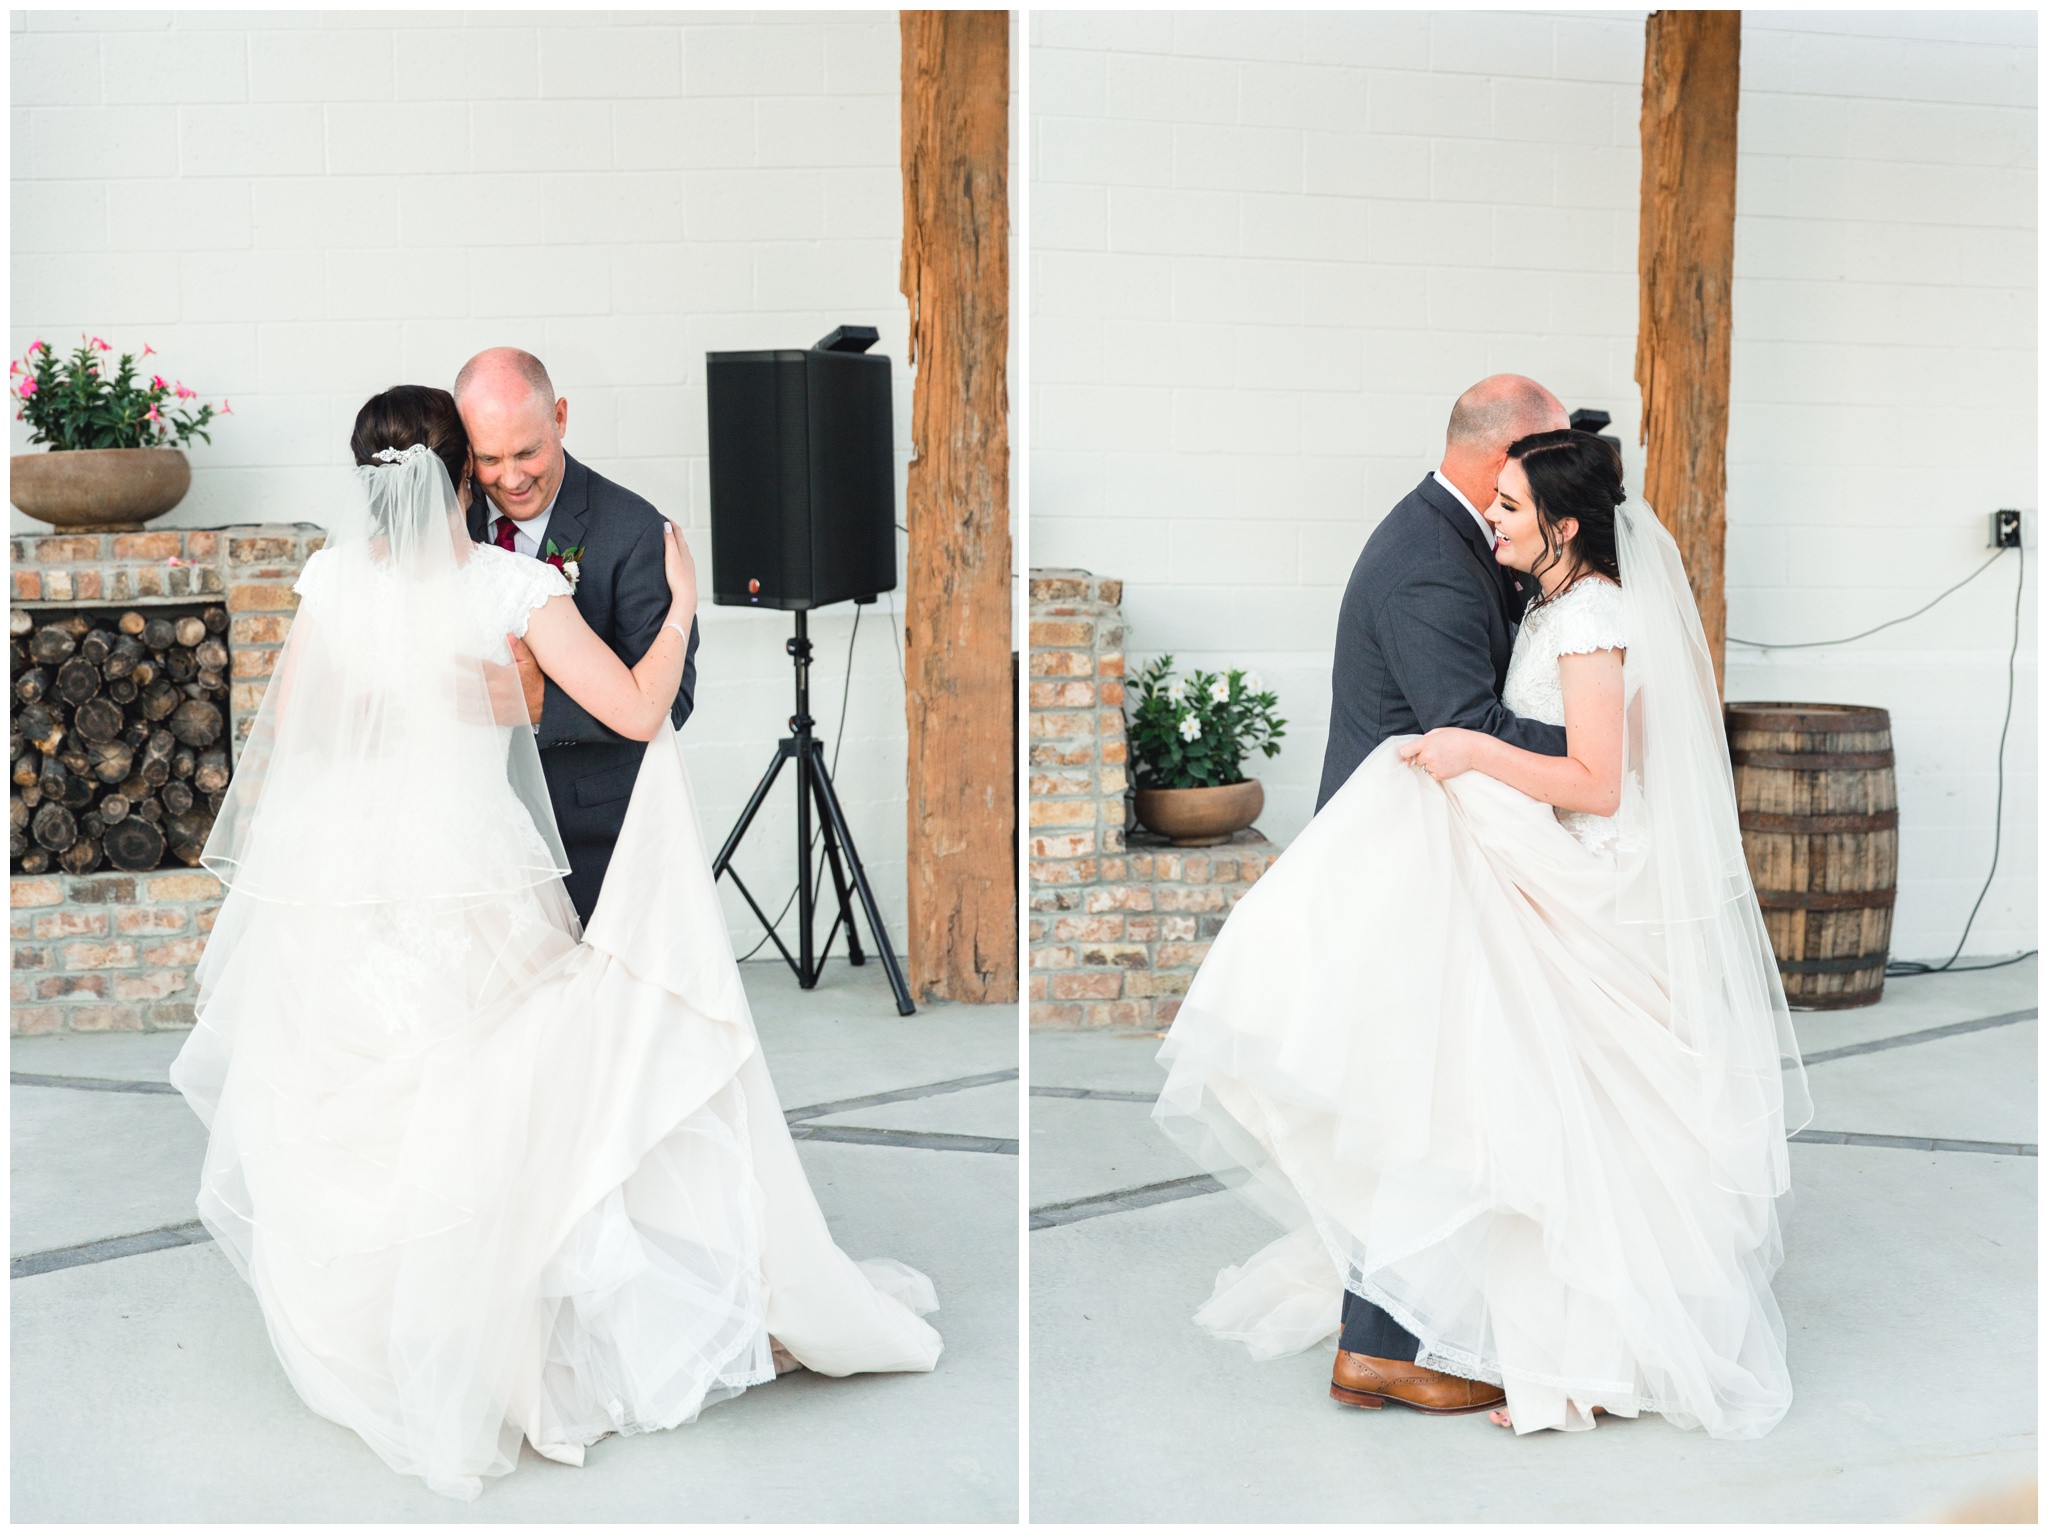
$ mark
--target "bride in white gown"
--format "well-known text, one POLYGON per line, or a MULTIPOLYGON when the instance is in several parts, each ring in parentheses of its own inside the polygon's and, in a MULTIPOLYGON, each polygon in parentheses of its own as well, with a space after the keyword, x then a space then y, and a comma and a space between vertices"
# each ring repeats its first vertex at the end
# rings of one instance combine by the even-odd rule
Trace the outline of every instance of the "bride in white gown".
MULTIPOLYGON (((675 620, 631 672, 582 623, 561 573, 543 562, 468 541, 448 466, 423 442, 398 440, 356 472, 365 493, 304 570, 299 613, 204 857, 228 890, 199 970, 198 1022, 171 1076, 211 1131, 199 1196, 200 1217, 254 1290, 280 1362, 308 1406, 355 1431, 393 1468, 463 1500, 515 1465, 521 1440, 568 1464, 605 1433, 663 1430, 796 1364, 827 1374, 931 1370, 940 1352, 930 1280, 886 1259, 856 1265, 830 1239, 765 1070, 715 890, 677 734, 666 726, 695 602, 694 572, 679 534, 665 542, 675 620), (581 942, 534 742, 516 697, 505 635, 522 635, 560 686, 611 727, 649 741, 604 893, 581 942)), ((466 482, 461 443, 437 442, 466 482)))
POLYGON ((1314 1346, 1336 1332, 1345 1288, 1379 1305, 1421 1340, 1420 1364, 1504 1387, 1514 1430, 1591 1428, 1595 1412, 1654 1413, 1723 1438, 1759 1437, 1782 1418, 1792 1399, 1783 1325, 1769 1285, 1782 1253, 1775 1199, 1788 1190, 1787 1135, 1810 1115, 1785 1002, 1742 852, 1714 673, 1676 547, 1648 509, 1623 500, 1618 463, 1596 439, 1558 431, 1516 443, 1487 517, 1503 534, 1495 557, 1542 582, 1517 639, 1502 701, 1518 714, 1566 727, 1568 756, 1545 758, 1463 729, 1390 739, 1372 753, 1229 917, 1160 1051, 1171 1072, 1154 1115, 1196 1158, 1271 1214, 1289 1233, 1221 1276, 1197 1323, 1268 1358, 1314 1346), (1576 487, 1574 504, 1542 504, 1530 480, 1576 487), (1525 473, 1537 453, 1570 454, 1565 472, 1525 473))

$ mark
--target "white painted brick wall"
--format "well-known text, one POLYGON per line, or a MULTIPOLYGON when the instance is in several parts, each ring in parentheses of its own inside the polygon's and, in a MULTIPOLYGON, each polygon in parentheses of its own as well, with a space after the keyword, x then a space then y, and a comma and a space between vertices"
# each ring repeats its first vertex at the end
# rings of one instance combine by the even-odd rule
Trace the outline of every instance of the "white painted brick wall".
MULTIPOLYGON (((570 407, 569 449, 682 522, 708 574, 709 534, 702 354, 708 349, 805 346, 840 322, 875 324, 896 367, 898 483, 909 452, 905 306, 899 293, 898 34, 895 13, 27 12, 11 15, 14 152, 11 347, 43 335, 62 348, 87 329, 128 350, 153 344, 167 369, 234 411, 194 453, 194 490, 163 525, 203 526, 300 518, 344 464, 352 416, 366 395, 403 380, 448 385, 463 359, 489 344, 521 344, 542 356, 570 407)), ((707 606, 688 756, 713 851, 753 788, 791 709, 787 618, 707 606)), ((887 602, 862 614, 837 777, 852 826, 900 949, 904 908, 903 694, 887 602)), ((786 778, 738 861, 772 913, 795 878, 793 791, 786 778)), ((813 709, 831 741, 845 688, 852 609, 816 616, 813 709)), ((744 952, 760 929, 728 893, 734 940, 744 952)))
MULTIPOLYGON (((1910 611, 1983 561, 1991 510, 2036 507, 2036 29, 2031 13, 1745 13, 1729 482, 1728 628, 1739 637, 1794 640, 1845 635, 1910 611)), ((1892 710, 1903 830, 1895 952, 1946 958, 1991 866, 1995 774, 2017 563, 2011 557, 1927 617, 1840 650, 1762 652, 1730 646, 1729 695, 1873 703, 1892 710)), ((1985 955, 2033 946, 2037 912, 2035 571, 2023 601, 1999 871, 1966 946, 1985 955)))
MULTIPOLYGON (((1636 480, 1634 353, 1642 13, 1318 12, 1298 14, 1043 12, 1033 15, 1033 562, 1124 576, 1133 666, 1165 650, 1187 665, 1255 664, 1279 691, 1291 728, 1283 756, 1265 765, 1268 833, 1287 840, 1310 816, 1325 736, 1335 610, 1358 549, 1379 518, 1435 463, 1451 399, 1488 371, 1527 371, 1574 405, 1610 410, 1636 480)), ((1730 628, 1745 637, 1828 638, 1907 611, 1981 560, 1988 511, 2035 502, 2035 23, 2030 13, 1797 13, 1745 12, 1728 553, 1730 628)), ((1945 957, 1990 863, 1994 750, 2003 701, 2012 572, 2009 564, 1927 619, 1843 652, 1731 653, 1730 696, 1869 702, 1892 709, 1905 831, 1895 952, 1945 957)), ((2032 945, 2035 919, 2034 601, 2026 597, 2000 873, 1968 946, 1983 955, 2032 945)))

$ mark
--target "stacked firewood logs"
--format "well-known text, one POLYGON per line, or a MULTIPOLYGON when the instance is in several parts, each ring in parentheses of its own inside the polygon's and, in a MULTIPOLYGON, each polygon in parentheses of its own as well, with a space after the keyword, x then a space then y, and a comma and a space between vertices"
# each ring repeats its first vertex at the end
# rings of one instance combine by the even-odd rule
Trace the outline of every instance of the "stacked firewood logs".
POLYGON ((227 612, 219 606, 179 614, 136 610, 58 616, 11 610, 10 861, 17 872, 88 874, 103 865, 143 872, 173 862, 196 866, 229 782, 227 612))

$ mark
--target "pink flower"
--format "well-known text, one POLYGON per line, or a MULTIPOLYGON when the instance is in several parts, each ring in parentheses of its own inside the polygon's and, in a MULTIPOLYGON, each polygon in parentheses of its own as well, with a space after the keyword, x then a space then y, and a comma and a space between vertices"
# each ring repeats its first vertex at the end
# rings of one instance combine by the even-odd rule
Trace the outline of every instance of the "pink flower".
POLYGON ((154 348, 145 343, 143 352, 143 356, 155 355, 154 348))
POLYGON ((166 389, 167 385, 160 375, 152 375, 151 384, 152 389, 160 391, 166 389))
POLYGON ((22 369, 20 362, 16 361, 10 361, 10 377, 21 373, 22 369))
POLYGON ((225 414, 233 414, 232 410, 228 402, 224 398, 220 413, 225 414))
POLYGON ((18 391, 20 396, 25 399, 38 392, 37 384, 33 378, 23 379, 18 391))
POLYGON ((174 391, 177 397, 181 399, 196 398, 196 391, 191 390, 179 382, 175 387, 174 391))
POLYGON ((28 350, 31 355, 39 350, 47 352, 49 349, 48 344, 45 340, 37 339, 31 345, 28 350))
POLYGON ((96 336, 91 338, 91 345, 98 350, 102 352, 111 352, 111 346, 101 338, 96 336))
POLYGON ((162 419, 155 404, 153 402, 145 417, 149 421, 161 424, 162 419))

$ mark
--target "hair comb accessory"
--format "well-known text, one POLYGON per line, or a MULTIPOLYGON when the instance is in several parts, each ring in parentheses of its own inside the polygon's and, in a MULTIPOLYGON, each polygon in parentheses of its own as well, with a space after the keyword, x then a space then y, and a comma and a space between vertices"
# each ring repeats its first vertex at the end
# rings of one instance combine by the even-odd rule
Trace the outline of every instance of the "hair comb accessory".
POLYGON ((377 452, 373 457, 380 463, 395 464, 413 460, 427 454, 431 449, 424 443, 416 443, 402 450, 388 447, 377 452))

